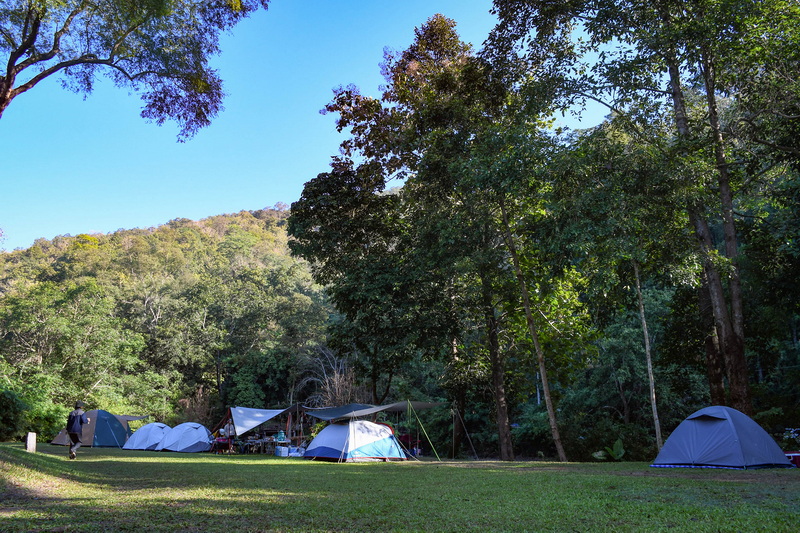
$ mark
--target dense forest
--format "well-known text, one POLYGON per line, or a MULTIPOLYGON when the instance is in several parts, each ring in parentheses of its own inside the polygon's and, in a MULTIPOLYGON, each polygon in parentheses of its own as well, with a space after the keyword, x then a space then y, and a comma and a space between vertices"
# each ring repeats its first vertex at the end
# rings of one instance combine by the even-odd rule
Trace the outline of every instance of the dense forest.
POLYGON ((0 371, 3 411, 26 413, 4 425, 7 438, 32 429, 46 435, 60 427, 66 407, 78 397, 107 410, 151 414, 162 421, 216 421, 225 406, 278 407, 299 401, 314 405, 440 399, 452 407, 424 413, 430 439, 451 454, 581 460, 619 455, 618 439, 628 459, 651 459, 677 424, 693 411, 710 404, 727 404, 752 416, 784 446, 797 448, 800 423, 800 240, 800 6, 791 0, 578 2, 494 0, 499 23, 480 51, 459 40, 455 22, 437 14, 417 28, 407 50, 386 52, 382 96, 369 97, 353 86, 341 86, 327 105, 345 139, 330 168, 309 181, 291 209, 276 208, 103 235, 64 236, 0 256, 0 371), (553 116, 581 112, 587 101, 603 102, 609 113, 599 126, 574 131, 557 127, 553 116))
POLYGON ((377 402, 398 370, 420 358, 445 363, 441 383, 458 412, 471 413, 479 397, 495 428, 496 450, 504 461, 535 451, 566 458, 586 458, 620 439, 632 457, 651 457, 677 423, 696 408, 710 404, 726 404, 754 417, 778 438, 800 420, 800 360, 798 356, 798 186, 800 63, 799 5, 789 1, 567 2, 494 0, 499 23, 478 52, 458 38, 455 22, 438 14, 416 29, 414 42, 405 50, 385 52, 383 94, 377 98, 362 94, 357 86, 341 86, 326 108, 346 137, 329 171, 308 182, 289 219, 292 251, 308 261, 343 320, 330 329, 330 344, 359 355, 377 402), (606 119, 595 127, 574 131, 558 127, 554 118, 564 113, 581 114, 589 100, 608 107, 606 119))
POLYGON ((46 439, 62 427, 64 411, 77 399, 84 399, 90 407, 128 414, 151 414, 155 419, 170 422, 196 420, 215 424, 228 404, 260 407, 283 405, 304 392, 303 383, 324 340, 324 328, 329 312, 322 290, 312 282, 306 265, 288 255, 285 227, 286 209, 278 208, 213 217, 197 222, 179 218, 157 228, 118 231, 108 235, 61 236, 49 241, 40 238, 31 248, 0 254, 0 374, 8 402, 11 395, 27 407, 27 418, 17 430, 36 431, 46 439))

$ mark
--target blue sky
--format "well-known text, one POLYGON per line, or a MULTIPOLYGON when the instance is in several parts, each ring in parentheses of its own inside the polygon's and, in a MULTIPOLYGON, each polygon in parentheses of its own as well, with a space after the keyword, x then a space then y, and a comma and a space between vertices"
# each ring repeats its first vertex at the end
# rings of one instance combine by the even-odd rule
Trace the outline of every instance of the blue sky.
POLYGON ((170 123, 160 127, 140 119, 141 100, 136 95, 102 82, 86 99, 61 88, 58 79, 50 79, 13 101, 0 120, 0 226, 5 234, 0 249, 28 248, 35 239, 157 226, 176 218, 199 219, 219 214, 258 209, 297 200, 305 182, 326 171, 343 138, 334 128, 335 117, 318 113, 331 98, 333 87, 354 83, 365 93, 378 96, 382 80, 379 67, 385 47, 403 51, 413 40, 415 29, 437 12, 455 20, 460 37, 479 48, 494 24, 490 0, 406 0, 402 2, 343 0, 273 0, 269 9, 246 20, 222 41, 222 53, 213 60, 225 83, 225 109, 210 126, 185 143, 176 143, 177 128, 170 123))

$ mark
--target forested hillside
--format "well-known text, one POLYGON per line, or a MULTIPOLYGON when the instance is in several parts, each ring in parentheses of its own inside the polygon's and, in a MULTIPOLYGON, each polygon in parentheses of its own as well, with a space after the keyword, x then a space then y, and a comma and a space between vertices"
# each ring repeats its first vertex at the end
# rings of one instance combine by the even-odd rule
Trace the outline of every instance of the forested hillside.
POLYGON ((84 399, 90 407, 128 414, 148 414, 169 422, 197 420, 212 424, 224 405, 260 407, 285 405, 303 390, 299 386, 308 356, 323 339, 328 313, 322 293, 312 281, 306 265, 288 255, 284 210, 279 208, 211 217, 200 221, 177 219, 157 228, 122 230, 106 235, 59 236, 51 241, 40 239, 29 249, 0 254, 0 379, 8 402, 14 396, 29 407, 25 431, 37 431, 45 438, 62 427, 64 411, 77 399, 84 399))

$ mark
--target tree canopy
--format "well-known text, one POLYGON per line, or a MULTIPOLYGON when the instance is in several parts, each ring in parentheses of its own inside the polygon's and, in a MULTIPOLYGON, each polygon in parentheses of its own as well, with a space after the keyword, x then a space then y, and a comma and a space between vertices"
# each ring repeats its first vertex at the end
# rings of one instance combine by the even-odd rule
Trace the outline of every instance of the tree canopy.
POLYGON ((267 8, 269 0, 217 0, 213 1, 165 0, 118 0, 94 1, 14 0, 0 5, 0 59, 5 67, 0 73, 0 117, 13 100, 51 76, 62 75, 63 86, 77 92, 90 93, 100 74, 107 76, 119 87, 125 87, 139 93, 144 103, 141 117, 159 124, 172 119, 180 126, 179 139, 184 140, 209 124, 222 108, 223 86, 217 71, 208 66, 209 58, 219 52, 219 36, 260 7, 267 8))

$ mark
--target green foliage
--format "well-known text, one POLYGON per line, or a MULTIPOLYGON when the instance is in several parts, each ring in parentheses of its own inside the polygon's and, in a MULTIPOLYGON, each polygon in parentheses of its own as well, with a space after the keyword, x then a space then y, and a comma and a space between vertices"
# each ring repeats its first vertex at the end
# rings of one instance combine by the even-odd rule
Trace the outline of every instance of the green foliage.
POLYGON ((621 460, 625 454, 625 450, 621 439, 617 439, 614 444, 612 448, 606 447, 605 450, 608 455, 612 458, 617 461, 621 460))
POLYGON ((222 82, 215 69, 210 68, 209 61, 219 50, 219 36, 259 8, 267 9, 269 0, 228 0, 224 2, 204 2, 188 0, 155 0, 143 1, 115 0, 107 2, 5 2, 0 10, 0 31, 5 37, 0 42, 0 60, 9 67, 0 78, 0 116, 13 99, 52 75, 61 74, 65 86, 77 92, 90 93, 99 75, 104 73, 117 85, 138 92, 145 103, 141 116, 159 124, 174 119, 181 128, 178 139, 185 140, 210 123, 220 110, 223 93, 222 82))
POLYGON ((625 450, 621 439, 617 439, 612 447, 605 447, 605 449, 592 453, 592 457, 600 461, 603 461, 610 458, 616 461, 620 461, 625 454, 625 450))
POLYGON ((4 441, 21 438, 25 431, 26 412, 28 407, 14 391, 6 389, 0 390, 0 441, 4 441))
POLYGON ((206 422, 215 423, 218 410, 233 402, 260 407, 287 403, 304 352, 322 341, 327 312, 322 292, 312 281, 306 265, 288 257, 284 224, 286 213, 278 209, 213 217, 197 222, 181 219, 150 230, 122 230, 110 235, 84 235, 37 241, 32 248, 0 255, 0 374, 30 407, 28 429, 49 438, 64 425, 65 408, 79 398, 95 407, 121 414, 152 414, 156 420, 173 420, 177 412, 195 413, 193 405, 208 405, 206 422))

